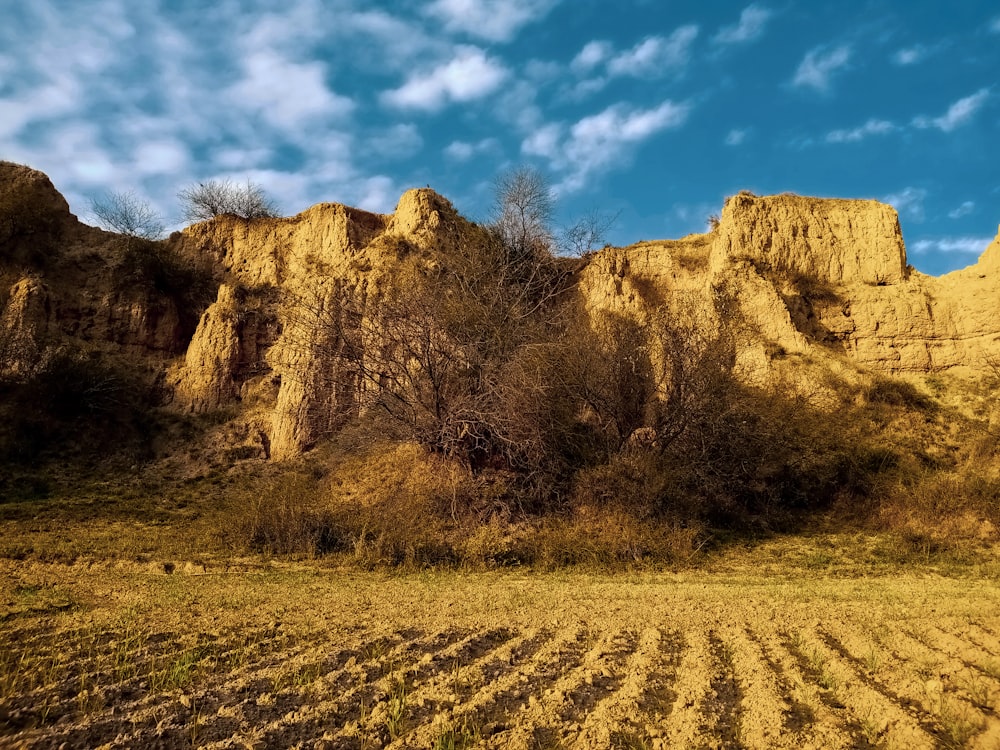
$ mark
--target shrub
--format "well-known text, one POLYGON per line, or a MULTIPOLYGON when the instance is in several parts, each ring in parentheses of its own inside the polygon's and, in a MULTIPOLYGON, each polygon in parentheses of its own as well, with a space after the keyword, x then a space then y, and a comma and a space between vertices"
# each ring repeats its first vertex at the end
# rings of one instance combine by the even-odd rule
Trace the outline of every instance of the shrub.
POLYGON ((289 472, 266 481, 261 486, 254 483, 235 499, 242 506, 235 509, 235 523, 236 539, 245 543, 255 551, 278 555, 306 554, 311 556, 342 549, 344 541, 337 527, 333 513, 323 505, 318 481, 314 476, 299 472, 289 472))
POLYGON ((102 228, 130 237, 152 240, 158 239, 164 233, 164 224, 162 219, 147 202, 141 199, 134 192, 111 192, 100 198, 91 199, 91 210, 102 228))
POLYGON ((333 508, 343 534, 345 547, 357 562, 366 567, 387 565, 416 567, 457 562, 456 543, 460 512, 466 507, 467 472, 455 463, 429 453, 421 446, 410 443, 393 444, 377 443, 347 459, 332 472, 325 493, 326 502, 333 508))
POLYGON ((46 350, 32 372, 17 381, 0 385, 7 392, 4 400, 9 407, 4 432, 0 437, 0 455, 16 461, 30 462, 57 454, 103 455, 128 448, 138 455, 146 455, 153 433, 146 391, 138 374, 97 354, 64 346, 46 350))
POLYGON ((923 393, 914 385, 904 380, 877 375, 864 391, 864 396, 869 404, 882 404, 892 406, 903 407, 920 411, 926 411, 932 408, 934 403, 930 397, 923 393))
POLYGON ((248 180, 244 183, 235 183, 229 180, 211 180, 182 190, 177 194, 182 206, 182 213, 185 220, 195 222, 209 220, 222 215, 232 215, 244 219, 270 218, 278 216, 277 206, 261 186, 248 180))
POLYGON ((554 569, 570 566, 587 566, 612 569, 639 568, 649 565, 687 565, 697 554, 704 542, 704 533, 699 524, 680 524, 639 519, 622 510, 602 509, 582 514, 546 517, 532 524, 529 531, 521 535, 518 544, 507 554, 511 559, 543 569, 554 569))
POLYGON ((926 470, 910 471, 888 488, 878 504, 877 524, 888 530, 936 541, 968 539, 996 539, 1000 528, 1000 479, 988 476, 975 469, 943 472, 926 470))

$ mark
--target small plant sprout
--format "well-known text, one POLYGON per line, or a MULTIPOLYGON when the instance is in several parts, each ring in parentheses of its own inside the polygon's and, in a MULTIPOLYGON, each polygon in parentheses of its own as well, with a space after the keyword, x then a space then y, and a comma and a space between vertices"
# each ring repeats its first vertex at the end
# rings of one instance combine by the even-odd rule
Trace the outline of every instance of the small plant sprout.
POLYGON ((986 722, 984 718, 979 712, 967 705, 951 699, 942 698, 938 719, 941 729, 939 736, 941 740, 941 746, 950 750, 969 747, 972 739, 986 727, 986 722))
POLYGON ((863 659, 864 664, 869 673, 877 672, 881 665, 883 660, 883 655, 876 646, 872 645, 867 651, 863 659))
POLYGON ((462 719, 461 723, 447 726, 440 731, 434 739, 432 746, 433 750, 465 750, 472 747, 480 741, 480 730, 468 721, 468 717, 462 719))
POLYGON ((405 681, 401 676, 394 679, 390 687, 386 707, 385 726, 391 740, 399 738, 404 733, 408 713, 407 700, 407 690, 405 681))

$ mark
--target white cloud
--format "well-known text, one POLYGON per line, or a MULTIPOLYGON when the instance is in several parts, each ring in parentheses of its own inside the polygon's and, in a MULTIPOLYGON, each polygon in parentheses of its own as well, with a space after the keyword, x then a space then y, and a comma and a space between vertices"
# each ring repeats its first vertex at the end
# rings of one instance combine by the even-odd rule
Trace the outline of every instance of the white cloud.
POLYGON ((919 240, 913 243, 912 248, 915 253, 924 254, 933 252, 980 255, 991 242, 993 237, 958 236, 919 240))
POLYGON ((538 103, 538 87, 527 81, 522 79, 506 84, 496 98, 493 110, 494 115, 500 122, 512 125, 520 132, 528 132, 540 126, 543 120, 542 110, 538 103))
MULTIPOLYGON (((322 200, 335 200, 376 210, 391 210, 399 194, 400 178, 377 173, 371 157, 400 158, 422 147, 420 132, 401 117, 363 130, 350 118, 356 105, 330 82, 340 64, 357 76, 374 69, 382 75, 419 70, 414 61, 445 60, 455 45, 445 37, 432 38, 422 31, 427 19, 397 18, 380 12, 353 13, 356 0, 287 0, 280 14, 263 14, 230 0, 215 5, 145 9, 121 0, 99 0, 76 4, 33 0, 0 23, 0 154, 46 171, 76 213, 84 214, 90 197, 110 190, 135 190, 173 223, 178 189, 201 179, 257 180, 285 209, 296 211, 322 200), (296 153, 294 166, 288 166, 287 154, 296 153), (217 33, 222 24, 233 33, 217 33)), ((462 96, 462 86, 453 83, 448 93, 462 96)))
POLYGON ((55 128, 50 132, 46 145, 46 149, 52 149, 66 161, 70 175, 74 180, 89 186, 96 186, 108 183, 120 177, 122 173, 109 149, 101 143, 100 131, 94 126, 86 123, 72 123, 62 127, 55 128))
POLYGON ((689 109, 687 105, 679 105, 667 100, 656 108, 643 110, 630 108, 623 105, 614 105, 596 115, 584 118, 574 125, 571 131, 575 142, 582 144, 593 144, 642 141, 661 129, 680 126, 686 119, 689 109))
POLYGON ((577 82, 571 87, 567 89, 563 92, 563 96, 569 101, 575 102, 583 100, 605 88, 609 82, 609 78, 602 76, 588 78, 577 82))
POLYGON ((925 217, 924 202, 927 196, 927 191, 921 188, 907 187, 900 191, 886 196, 881 200, 893 206, 899 214, 916 222, 922 222, 925 217))
POLYGON ((538 128, 527 137, 522 144, 522 152, 530 156, 537 156, 552 160, 557 160, 561 151, 564 127, 556 123, 550 123, 538 128))
POLYGON ((724 27, 712 38, 714 43, 723 45, 741 43, 751 41, 761 36, 773 12, 756 4, 752 4, 743 9, 738 24, 724 27))
POLYGON ((350 98, 336 94, 325 85, 325 67, 320 62, 297 63, 284 58, 273 50, 264 48, 249 55, 244 59, 244 77, 227 91, 228 98, 235 107, 257 113, 266 121, 280 129, 293 133, 301 128, 305 121, 316 118, 339 118, 350 114, 355 105, 350 98))
POLYGON ((445 40, 430 36, 418 24, 399 18, 381 10, 359 11, 338 13, 336 23, 331 26, 330 33, 336 34, 344 45, 350 45, 352 67, 360 66, 379 70, 405 70, 421 59, 431 55, 439 56, 447 51, 449 45, 445 40))
POLYGON ((438 110, 450 103, 461 103, 483 98, 494 92, 510 73, 500 62, 488 57, 481 49, 470 46, 458 46, 452 59, 434 68, 411 75, 401 87, 383 93, 382 98, 387 105, 403 109, 438 110))
POLYGON ((827 143, 848 143, 861 141, 870 136, 875 135, 884 135, 894 131, 898 128, 894 124, 888 121, 875 119, 870 119, 860 127, 848 130, 842 129, 836 130, 829 132, 826 136, 827 143))
POLYGON ((690 111, 690 104, 667 101, 651 109, 637 109, 621 103, 611 106, 599 113, 583 118, 568 128, 558 124, 550 124, 538 130, 523 142, 522 151, 529 155, 546 158, 551 168, 565 175, 556 186, 557 192, 571 192, 583 188, 589 179, 627 161, 632 148, 662 131, 679 127, 686 121, 690 111))
POLYGON ((984 88, 971 95, 963 98, 952 104, 944 115, 934 118, 921 116, 914 119, 913 124, 919 128, 937 128, 945 132, 949 132, 969 122, 990 97, 990 92, 989 88, 984 88))
POLYGON ((976 203, 972 201, 965 201, 960 205, 948 213, 949 218, 956 219, 966 216, 974 212, 976 203))
POLYGON ((564 74, 564 66, 556 62, 533 59, 528 61, 523 65, 522 72, 524 77, 535 83, 542 84, 548 83, 557 80, 564 74))
POLYGON ((560 96, 570 101, 580 101, 605 88, 613 78, 628 77, 653 79, 672 74, 687 66, 692 57, 692 46, 699 33, 698 25, 686 25, 677 28, 668 36, 649 36, 628 49, 616 53, 614 47, 608 42, 598 40, 587 43, 570 64, 570 69, 580 76, 591 76, 563 88, 560 96))
POLYGON ((240 171, 248 169, 256 165, 268 163, 273 156, 273 151, 268 148, 227 147, 220 149, 213 154, 213 161, 220 169, 240 171))
POLYGON ((165 138, 157 140, 139 143, 133 152, 132 162, 136 171, 144 175, 162 174, 171 175, 176 175, 185 171, 189 165, 189 152, 187 147, 179 140, 175 138, 165 138))
POLYGON ((378 175, 360 180, 358 196, 354 204, 359 208, 377 213, 391 213, 394 209, 402 191, 391 178, 383 175, 378 175))
POLYGON ((740 145, 745 141, 747 134, 747 130, 731 129, 724 140, 725 145, 730 146, 736 146, 740 145))
POLYGON ((919 44, 912 47, 900 49, 895 52, 891 58, 893 63, 899 66, 907 66, 919 63, 927 56, 928 50, 919 44))
POLYGON ((405 158, 413 156, 421 150, 424 142, 417 127, 410 123, 400 123, 368 135, 365 141, 365 151, 378 158, 405 158))
POLYGON ((543 19, 555 6, 560 0, 433 0, 424 12, 443 22, 446 30, 452 32, 461 32, 495 42, 503 42, 511 40, 523 26, 543 19))
POLYGON ((452 160, 461 162, 469 160, 478 155, 497 151, 500 151, 500 144, 495 138, 486 138, 476 142, 454 141, 444 148, 444 153, 446 157, 452 160))
POLYGON ((831 49, 824 47, 815 48, 807 53, 797 69, 793 81, 793 85, 809 87, 822 91, 829 89, 831 75, 848 65, 851 55, 851 48, 845 44, 831 49))
POLYGON ((609 60, 607 67, 608 75, 615 76, 652 77, 662 75, 671 69, 683 67, 689 62, 691 55, 691 47, 698 34, 698 27, 694 25, 688 25, 677 28, 669 37, 652 36, 645 39, 634 47, 619 54, 609 60))
POLYGON ((74 112, 82 106, 82 92, 79 83, 67 76, 59 75, 34 90, 28 90, 3 97, 2 102, 3 115, 0 119, 0 139, 16 136, 27 126, 38 121, 55 118, 74 112))
POLYGON ((570 65, 571 69, 575 72, 583 74, 588 72, 610 58, 613 52, 613 47, 610 42, 599 40, 595 40, 587 43, 574 58, 570 65))

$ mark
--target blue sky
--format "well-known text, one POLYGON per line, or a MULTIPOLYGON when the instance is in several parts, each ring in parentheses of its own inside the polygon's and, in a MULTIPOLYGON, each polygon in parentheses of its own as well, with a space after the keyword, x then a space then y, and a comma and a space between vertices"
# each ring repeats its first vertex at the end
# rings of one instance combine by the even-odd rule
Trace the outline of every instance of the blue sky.
POLYGON ((719 212, 725 196, 743 190, 884 199, 898 208, 911 263, 930 274, 969 265, 996 234, 1000 213, 1000 8, 994 0, 763 0, 759 2, 636 0, 403 0, 380 2, 357 0, 225 0, 209 3, 193 0, 4 0, 4 24, 0 26, 0 156, 46 171, 80 217, 87 219, 90 198, 109 190, 135 190, 178 226, 177 190, 207 178, 252 179, 262 184, 289 215, 322 201, 337 201, 386 213, 406 188, 431 184, 470 218, 486 217, 494 176, 513 165, 532 164, 552 180, 563 222, 595 208, 620 215, 608 239, 617 244, 703 231, 708 215, 719 212))

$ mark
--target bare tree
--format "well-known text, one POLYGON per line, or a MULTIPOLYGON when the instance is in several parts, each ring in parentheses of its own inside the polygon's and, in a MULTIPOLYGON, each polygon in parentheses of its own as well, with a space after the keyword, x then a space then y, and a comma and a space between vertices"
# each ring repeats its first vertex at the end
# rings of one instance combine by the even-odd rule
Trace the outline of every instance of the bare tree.
POLYGON ((615 225, 620 212, 610 214, 594 209, 584 215, 562 232, 559 243, 561 251, 578 256, 595 250, 604 244, 608 231, 615 225))
POLYGON ((521 256, 529 256, 541 250, 549 250, 553 242, 551 227, 555 205, 550 185, 542 173, 530 167, 522 167, 502 174, 496 179, 492 226, 506 246, 514 253, 521 256))
MULTIPOLYGON (((557 410, 547 409, 556 383, 545 380, 552 370, 545 363, 555 347, 565 295, 571 287, 578 261, 553 255, 549 245, 551 234, 544 220, 551 214, 550 197, 542 183, 523 176, 503 184, 513 192, 497 194, 497 222, 485 227, 467 226, 462 230, 460 251, 440 256, 432 269, 411 256, 372 294, 369 288, 340 288, 322 293, 337 296, 334 301, 300 292, 286 304, 286 334, 326 329, 324 350, 337 361, 327 369, 344 383, 356 381, 364 409, 380 409, 407 435, 436 452, 459 459, 470 467, 501 466, 530 475, 544 459, 558 432, 544 428, 546 419, 555 419, 557 410)), ((343 384, 329 383, 331 393, 343 384)))
POLYGON ((578 347, 575 355, 570 361, 572 389, 583 405, 585 417, 593 428, 602 452, 609 456, 621 450, 635 431, 645 426, 650 406, 656 401, 658 384, 651 356, 652 333, 649 326, 627 316, 609 312, 589 314, 582 312, 569 335, 586 344, 578 347))
POLYGON ((99 198, 91 199, 91 211, 103 229, 119 233, 128 237, 152 240, 159 239, 164 231, 164 224, 162 219, 147 201, 140 198, 132 191, 126 192, 110 192, 99 198))
POLYGON ((229 180, 211 180, 183 189, 177 195, 181 202, 184 220, 193 222, 209 220, 218 216, 229 214, 244 219, 269 218, 279 216, 276 204, 265 192, 261 186, 248 180, 244 183, 236 183, 229 180))

